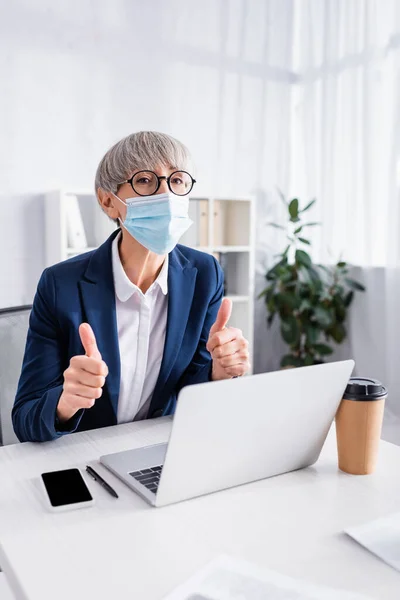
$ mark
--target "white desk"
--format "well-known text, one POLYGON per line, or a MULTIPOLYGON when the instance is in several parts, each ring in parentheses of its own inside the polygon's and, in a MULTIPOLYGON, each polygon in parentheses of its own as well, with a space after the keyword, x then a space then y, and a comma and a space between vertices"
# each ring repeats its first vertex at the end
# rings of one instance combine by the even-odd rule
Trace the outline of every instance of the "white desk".
POLYGON ((378 600, 398 600, 400 591, 400 574, 371 555, 342 533, 343 528, 400 510, 400 447, 382 442, 379 471, 373 476, 355 477, 338 472, 336 464, 335 438, 330 435, 319 462, 311 468, 160 509, 150 507, 96 462, 100 454, 167 440, 170 428, 169 417, 77 434, 46 444, 25 444, 0 448, 0 563, 15 593, 17 600, 107 600, 111 598, 121 600, 157 600, 215 556, 225 553, 246 559, 289 575, 332 586, 365 593, 378 600), (87 462, 95 464, 120 494, 120 499, 115 500, 98 484, 85 476, 97 502, 94 508, 55 514, 45 512, 38 483, 39 474, 44 471, 77 466, 84 468, 87 462))
POLYGON ((15 600, 15 598, 11 590, 4 574, 4 573, 0 572, 0 599, 3 600, 15 600))

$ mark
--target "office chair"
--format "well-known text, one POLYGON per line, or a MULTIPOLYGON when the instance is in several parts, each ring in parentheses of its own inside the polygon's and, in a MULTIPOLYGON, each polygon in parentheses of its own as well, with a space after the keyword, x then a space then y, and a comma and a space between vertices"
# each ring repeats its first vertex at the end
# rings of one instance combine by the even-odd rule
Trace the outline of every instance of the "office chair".
POLYGON ((16 307, 0 309, 0 445, 6 445, 19 442, 12 428, 11 414, 21 369, 27 334, 30 312, 32 307, 29 305, 16 307))

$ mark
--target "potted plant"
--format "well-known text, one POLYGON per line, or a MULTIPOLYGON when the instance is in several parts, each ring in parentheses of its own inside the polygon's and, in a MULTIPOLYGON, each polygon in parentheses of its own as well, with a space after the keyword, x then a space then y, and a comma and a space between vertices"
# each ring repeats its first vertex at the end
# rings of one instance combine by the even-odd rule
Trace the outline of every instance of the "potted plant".
POLYGON ((356 291, 365 291, 364 286, 348 276, 349 268, 346 262, 341 260, 333 266, 314 264, 310 256, 303 248, 310 245, 310 240, 304 237, 306 229, 320 224, 315 222, 304 222, 304 216, 317 201, 313 200, 301 209, 297 198, 288 201, 281 195, 288 212, 288 224, 284 226, 274 223, 268 224, 286 232, 288 243, 283 252, 279 254, 277 262, 266 274, 267 286, 258 297, 264 297, 268 312, 267 322, 270 327, 276 315, 280 318, 280 330, 283 339, 289 347, 289 352, 281 358, 281 367, 295 367, 311 365, 320 363, 333 352, 332 343, 341 344, 347 335, 345 323, 348 312, 356 291))

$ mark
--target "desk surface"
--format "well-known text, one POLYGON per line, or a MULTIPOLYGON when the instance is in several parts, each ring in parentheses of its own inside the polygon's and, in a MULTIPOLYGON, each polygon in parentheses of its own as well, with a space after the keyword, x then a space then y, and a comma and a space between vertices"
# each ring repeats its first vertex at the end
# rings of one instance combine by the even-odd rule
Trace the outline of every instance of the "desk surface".
POLYGON ((373 476, 355 477, 337 471, 335 438, 331 433, 319 460, 313 467, 160 509, 152 508, 98 463, 98 457, 102 454, 167 440, 171 425, 169 417, 72 435, 46 444, 24 444, 0 448, 0 563, 16 595, 17 600, 54 600, 87 599, 158 600, 214 557, 224 552, 292 576, 331 586, 367 594, 372 598, 382 600, 399 599, 400 574, 374 557, 342 533, 343 529, 400 510, 400 448, 382 441, 379 470, 373 476), (77 466, 83 469, 88 462, 99 469, 121 496, 117 501, 84 473, 85 478, 96 499, 96 507, 55 514, 46 512, 38 482, 40 472, 77 466))

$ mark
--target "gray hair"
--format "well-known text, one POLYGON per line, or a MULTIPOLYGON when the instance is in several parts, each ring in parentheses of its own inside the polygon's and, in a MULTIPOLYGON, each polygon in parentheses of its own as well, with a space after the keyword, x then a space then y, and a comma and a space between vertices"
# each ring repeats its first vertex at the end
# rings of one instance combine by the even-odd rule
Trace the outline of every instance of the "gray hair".
POLYGON ((186 146, 174 138, 166 134, 148 131, 143 131, 132 134, 119 141, 109 149, 100 162, 95 177, 95 187, 96 197, 99 188, 111 192, 116 193, 121 183, 131 177, 135 171, 144 170, 154 170, 161 165, 182 170, 189 170, 191 166, 191 156, 186 146))

